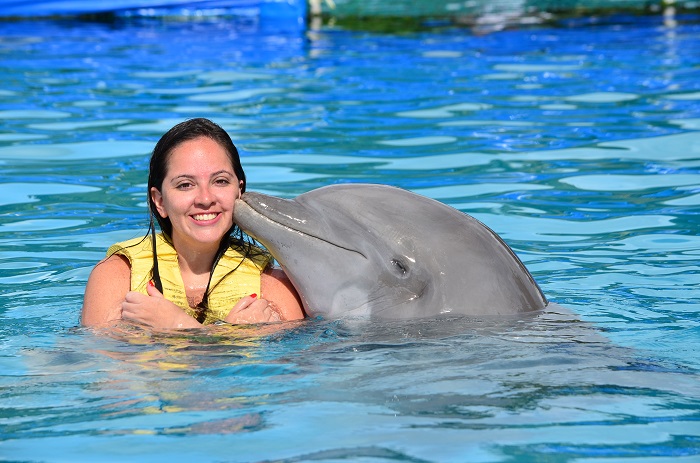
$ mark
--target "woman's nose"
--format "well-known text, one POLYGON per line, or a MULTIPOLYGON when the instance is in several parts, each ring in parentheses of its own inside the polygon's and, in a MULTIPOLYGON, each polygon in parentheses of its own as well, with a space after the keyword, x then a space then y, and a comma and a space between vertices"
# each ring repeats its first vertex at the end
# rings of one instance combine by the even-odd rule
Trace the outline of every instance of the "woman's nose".
POLYGON ((207 207, 211 206, 214 202, 214 196, 211 191, 209 187, 205 185, 198 188, 197 193, 195 200, 197 205, 199 205, 203 207, 207 207))

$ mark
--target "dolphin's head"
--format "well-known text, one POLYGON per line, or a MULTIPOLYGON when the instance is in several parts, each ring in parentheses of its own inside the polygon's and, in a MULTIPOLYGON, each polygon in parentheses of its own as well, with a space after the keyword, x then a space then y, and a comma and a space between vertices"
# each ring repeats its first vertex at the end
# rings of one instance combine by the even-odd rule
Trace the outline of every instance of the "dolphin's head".
POLYGON ((434 200, 400 189, 383 185, 348 184, 329 186, 308 192, 290 200, 249 192, 236 202, 234 216, 237 224, 269 250, 288 275, 300 295, 308 315, 334 318, 351 316, 396 319, 417 318, 445 313, 479 315, 497 313, 511 313, 544 308, 546 301, 531 276, 510 249, 494 233, 470 216, 434 200))

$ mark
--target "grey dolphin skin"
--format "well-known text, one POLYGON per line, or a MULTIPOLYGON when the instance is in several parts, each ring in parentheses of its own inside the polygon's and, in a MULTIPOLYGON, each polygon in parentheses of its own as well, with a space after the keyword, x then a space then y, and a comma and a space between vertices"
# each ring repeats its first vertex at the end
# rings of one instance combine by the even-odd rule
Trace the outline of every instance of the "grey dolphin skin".
POLYGON ((239 227, 267 248, 286 272, 299 293, 308 316, 328 318, 411 319, 443 314, 477 316, 514 314, 542 310, 548 302, 529 272, 507 244, 496 234, 476 219, 438 201, 399 188, 376 184, 338 184, 315 189, 290 200, 248 191, 235 203, 234 218, 239 227))

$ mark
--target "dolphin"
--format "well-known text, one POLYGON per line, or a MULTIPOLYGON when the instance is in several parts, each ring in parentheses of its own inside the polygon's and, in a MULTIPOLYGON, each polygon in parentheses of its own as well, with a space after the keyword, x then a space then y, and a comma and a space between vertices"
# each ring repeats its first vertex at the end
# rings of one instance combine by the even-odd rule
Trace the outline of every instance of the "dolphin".
POLYGON ((508 315, 537 311, 546 308, 548 301, 531 275, 509 246, 494 232, 476 219, 436 200, 400 188, 378 184, 336 184, 312 190, 293 199, 286 199, 254 192, 246 192, 235 203, 234 220, 243 231, 267 248, 288 276, 299 294, 307 316, 329 319, 348 318, 403 320, 438 316, 442 314, 473 316, 508 315))

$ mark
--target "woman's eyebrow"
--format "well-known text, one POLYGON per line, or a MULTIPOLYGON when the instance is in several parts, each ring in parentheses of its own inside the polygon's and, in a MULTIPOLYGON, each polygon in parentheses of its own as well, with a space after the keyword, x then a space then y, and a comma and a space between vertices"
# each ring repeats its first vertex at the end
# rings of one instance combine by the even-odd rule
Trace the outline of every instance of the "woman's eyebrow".
POLYGON ((191 180, 195 178, 195 176, 188 174, 181 174, 174 176, 171 181, 176 181, 182 179, 186 179, 191 180))
MULTIPOLYGON (((181 174, 174 176, 172 180, 174 181, 180 179, 187 179, 191 180, 196 178, 196 176, 191 174, 181 174)), ((236 175, 232 172, 228 170, 224 169, 221 170, 217 171, 210 174, 210 178, 213 177, 223 174, 225 174, 231 176, 232 176, 236 175)))
POLYGON ((221 169, 223 170, 220 170, 211 174, 211 178, 212 177, 222 174, 226 174, 231 176, 235 175, 230 171, 225 169, 221 169))

